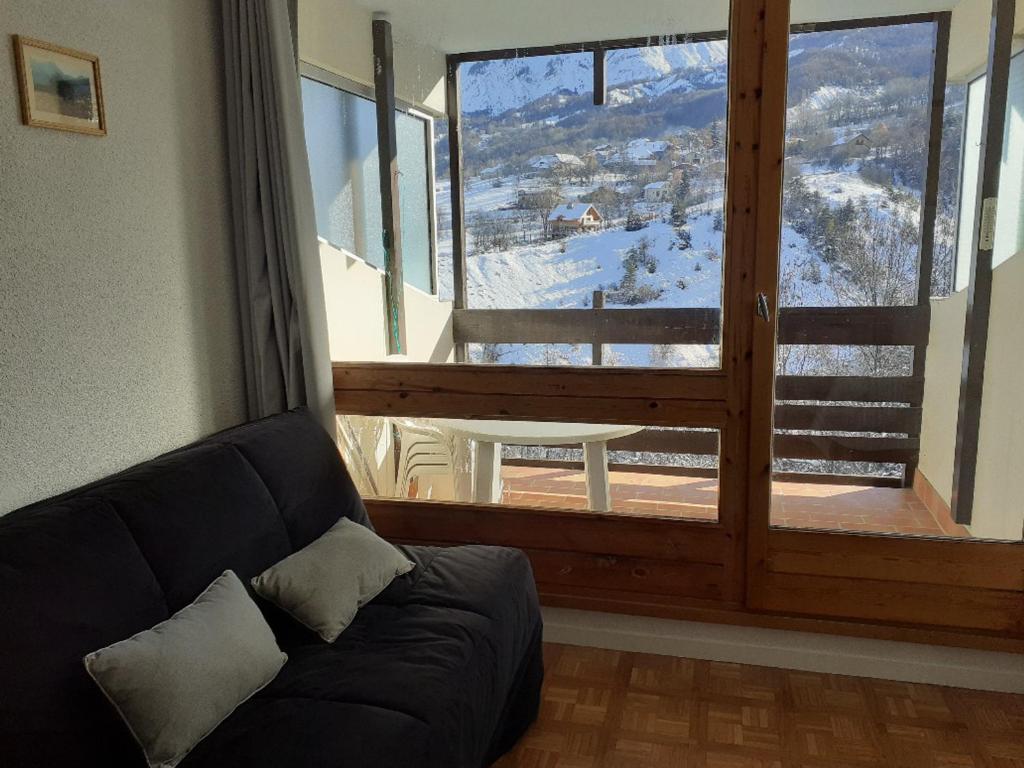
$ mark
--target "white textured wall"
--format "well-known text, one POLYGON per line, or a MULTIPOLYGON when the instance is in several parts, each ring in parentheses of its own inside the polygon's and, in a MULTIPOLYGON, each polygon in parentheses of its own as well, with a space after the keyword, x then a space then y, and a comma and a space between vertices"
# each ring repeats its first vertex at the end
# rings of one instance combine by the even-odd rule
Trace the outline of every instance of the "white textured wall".
POLYGON ((977 473, 974 516, 970 530, 975 536, 1019 541, 1024 535, 1024 409, 1021 404, 1024 387, 1024 316, 1021 312, 1020 300, 1024 290, 1024 254, 1019 254, 995 268, 994 275, 979 441, 979 464, 977 473))
MULTIPOLYGON (((379 269, 321 240, 320 251, 328 319, 331 359, 335 361, 382 361, 388 358, 386 316, 384 309, 384 273, 379 269)), ((442 301, 406 283, 404 287, 404 304, 406 315, 406 359, 411 362, 452 362, 454 351, 451 301, 442 301)))
POLYGON ((0 255, 0 513, 104 475, 244 419, 244 399, 226 181, 219 4, 216 0, 3 0, 0 15, 0 255), (100 57, 109 136, 95 137, 21 126, 10 40, 13 32, 96 53, 100 57))
MULTIPOLYGON (((974 512, 970 530, 975 537, 1020 540, 1024 531, 1024 411, 1020 406, 1024 368, 1021 341, 1024 336, 1024 315, 1020 313, 1019 300, 1024 288, 1024 256, 1022 252, 994 269, 992 298, 980 430, 974 512)), ((920 470, 948 504, 951 497, 967 292, 961 292, 943 300, 933 302, 923 407, 920 470)))
MULTIPOLYGON (((372 11, 359 5, 356 0, 298 0, 299 14, 299 52, 302 60, 366 85, 373 86, 372 41, 371 37, 372 11)), ((394 14, 392 19, 396 94, 399 99, 441 113, 445 111, 445 55, 429 45, 422 29, 403 27, 404 14, 394 14)))
POLYGON ((967 293, 962 291, 947 298, 931 300, 931 323, 925 370, 925 382, 919 468, 946 503, 950 501, 952 489, 955 442, 957 427, 967 293))
MULTIPOLYGON (((950 51, 948 65, 948 78, 953 81, 963 81, 972 78, 984 70, 986 65, 991 24, 992 0, 961 0, 954 5, 951 22, 950 51)), ((1024 0, 1016 0, 1015 31, 1019 34, 1024 28, 1024 0)))

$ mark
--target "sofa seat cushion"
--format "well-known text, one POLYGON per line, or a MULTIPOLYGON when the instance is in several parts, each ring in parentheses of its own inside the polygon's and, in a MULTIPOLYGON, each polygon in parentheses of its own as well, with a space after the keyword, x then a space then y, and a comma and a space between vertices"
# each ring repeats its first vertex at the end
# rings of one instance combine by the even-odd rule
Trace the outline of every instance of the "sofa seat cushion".
MULTIPOLYGON (((318 640, 287 649, 289 660, 276 679, 249 703, 235 712, 210 739, 212 745, 261 728, 249 719, 270 717, 273 712, 292 713, 294 707, 307 708, 310 717, 329 717, 333 707, 345 707, 351 732, 360 736, 352 745, 339 741, 336 763, 330 763, 328 751, 310 765, 394 765, 446 768, 474 768, 483 764, 518 671, 540 626, 536 592, 528 560, 517 550, 479 546, 448 548, 402 547, 417 568, 395 580, 383 594, 360 610, 353 622, 332 645, 318 640), (386 723, 401 729, 379 742, 380 760, 362 763, 348 749, 362 750, 386 723), (407 746, 400 735, 415 725, 419 724, 423 733, 416 759, 401 763, 407 746)), ((252 752, 252 762, 238 763, 256 767, 281 765, 282 752, 252 752)), ((198 751, 181 765, 200 765, 206 750, 198 751)))
POLYGON ((179 764, 179 768, 283 768, 291 766, 298 768, 409 768, 420 765, 428 742, 427 724, 403 713, 361 705, 302 697, 273 699, 257 697, 247 702, 205 739, 179 764))
POLYGON ((411 572, 396 580, 369 605, 403 607, 417 606, 453 609, 476 614, 496 622, 504 631, 509 633, 507 650, 520 656, 529 643, 540 617, 538 596, 530 561, 522 551, 505 547, 471 545, 448 548, 417 546, 399 547, 416 566, 411 572))

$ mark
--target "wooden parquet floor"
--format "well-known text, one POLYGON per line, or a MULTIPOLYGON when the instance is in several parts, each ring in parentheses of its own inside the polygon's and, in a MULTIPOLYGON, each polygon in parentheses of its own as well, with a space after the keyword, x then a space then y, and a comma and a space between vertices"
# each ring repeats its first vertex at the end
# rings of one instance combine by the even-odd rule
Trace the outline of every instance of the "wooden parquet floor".
POLYGON ((514 750, 497 763, 494 768, 870 768, 1024 768, 1024 696, 994 693, 589 648, 547 644, 545 648, 546 675, 540 717, 514 750))

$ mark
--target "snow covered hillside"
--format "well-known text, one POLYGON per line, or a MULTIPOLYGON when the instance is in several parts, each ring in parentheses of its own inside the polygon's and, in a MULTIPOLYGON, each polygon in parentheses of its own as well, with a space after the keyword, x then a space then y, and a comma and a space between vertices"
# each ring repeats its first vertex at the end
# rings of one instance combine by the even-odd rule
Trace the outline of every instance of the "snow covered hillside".
MULTIPOLYGON (((726 115, 725 111, 726 43, 672 44, 608 53, 609 105, 592 106, 592 56, 579 54, 479 62, 463 67, 463 138, 468 302, 470 309, 588 308, 595 290, 603 290, 608 308, 721 308, 726 115), (559 205, 578 202, 593 205, 601 216, 596 231, 551 229, 546 216, 559 205)), ((909 303, 916 295, 918 228, 925 153, 932 34, 930 25, 802 34, 791 51, 779 301, 788 306, 877 306, 909 303)), ((859 357, 854 348, 795 351, 804 374, 861 375, 899 374, 904 361, 896 352, 859 357)), ((636 345, 607 347, 604 365, 717 366, 718 347, 636 345)), ((470 359, 517 364, 590 364, 589 345, 470 345, 470 359)), ((441 298, 451 297, 450 189, 443 179, 437 189, 439 228, 438 272, 441 298)), ((958 142, 943 141, 942 152, 958 155, 958 142)), ((936 236, 937 249, 951 247, 949 234, 936 236)))
MULTIPOLYGON (((467 113, 485 113, 496 116, 549 95, 566 92, 573 94, 589 93, 593 88, 593 56, 588 53, 566 55, 530 57, 479 62, 464 66, 462 74, 462 108, 467 113), (503 83, 503 88, 494 88, 496 82, 503 83)), ((656 47, 628 49, 608 52, 607 61, 608 85, 615 86, 642 81, 669 80, 663 87, 687 87, 686 76, 712 70, 724 72, 727 49, 725 41, 685 44, 670 44, 667 38, 656 47)))

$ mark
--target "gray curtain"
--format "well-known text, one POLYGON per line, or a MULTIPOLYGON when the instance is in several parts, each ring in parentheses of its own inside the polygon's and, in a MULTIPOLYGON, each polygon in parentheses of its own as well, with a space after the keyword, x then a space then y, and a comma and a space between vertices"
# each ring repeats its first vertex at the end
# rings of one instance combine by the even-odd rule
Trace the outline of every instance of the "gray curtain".
POLYGON ((289 9, 295 5, 277 0, 222 0, 224 34, 228 139, 236 259, 249 414, 253 419, 305 404, 333 435, 336 429, 326 315, 310 178, 303 129, 299 82, 289 9))

